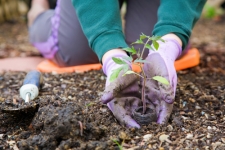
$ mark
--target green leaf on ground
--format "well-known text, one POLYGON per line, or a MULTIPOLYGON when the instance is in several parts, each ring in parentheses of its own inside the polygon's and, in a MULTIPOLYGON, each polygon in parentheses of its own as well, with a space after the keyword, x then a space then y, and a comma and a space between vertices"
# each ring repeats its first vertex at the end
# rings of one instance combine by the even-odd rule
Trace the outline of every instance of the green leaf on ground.
POLYGON ((153 45, 156 50, 158 50, 159 46, 159 43, 155 41, 153 41, 153 45))
POLYGON ((120 67, 114 70, 112 70, 112 73, 110 77, 110 82, 114 81, 118 76, 121 71, 122 71, 123 67, 123 66, 120 67))
POLYGON ((112 57, 113 61, 117 64, 123 65, 121 64, 128 64, 123 60, 119 58, 113 57, 112 57))
POLYGON ((95 103, 91 102, 87 104, 86 103, 86 107, 88 107, 94 104, 95 103))
POLYGON ((165 78, 161 76, 155 76, 151 79, 153 79, 163 84, 168 85, 169 85, 169 81, 165 78))
POLYGON ((119 148, 119 150, 123 150, 123 147, 121 146, 117 140, 113 139, 113 141, 119 148))
POLYGON ((124 50, 131 53, 133 55, 137 53, 136 49, 132 46, 130 49, 130 47, 124 48, 122 49, 124 50))

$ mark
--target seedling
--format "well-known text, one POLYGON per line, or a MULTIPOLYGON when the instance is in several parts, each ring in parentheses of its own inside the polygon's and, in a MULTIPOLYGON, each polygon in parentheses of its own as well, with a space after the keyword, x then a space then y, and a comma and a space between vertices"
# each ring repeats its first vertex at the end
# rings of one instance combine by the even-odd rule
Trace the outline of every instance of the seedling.
POLYGON ((119 148, 119 150, 123 150, 123 148, 121 144, 115 139, 112 139, 112 140, 119 148))
POLYGON ((110 77, 110 82, 114 81, 118 76, 121 71, 123 70, 124 72, 123 76, 130 74, 135 74, 141 78, 143 79, 142 86, 142 93, 141 91, 142 96, 141 98, 143 105, 143 110, 142 114, 144 114, 146 113, 146 109, 145 90, 145 85, 147 80, 155 80, 163 84, 169 85, 169 83, 167 79, 161 76, 155 76, 151 78, 147 78, 146 74, 143 69, 143 65, 146 63, 152 63, 143 59, 143 56, 145 49, 154 50, 152 51, 157 51, 159 47, 159 45, 158 41, 166 42, 159 36, 153 36, 151 37, 146 35, 142 33, 140 36, 140 39, 139 39, 131 45, 138 44, 144 45, 144 46, 142 50, 143 51, 137 50, 132 46, 130 49, 130 47, 122 49, 132 54, 130 55, 132 56, 128 56, 121 59, 121 58, 114 57, 112 58, 115 63, 120 65, 122 66, 116 69, 115 69, 110 77), (131 70, 129 70, 128 62, 138 66, 140 67, 141 71, 140 73, 137 73, 131 70), (134 61, 133 56, 136 55, 137 57, 134 61), (152 45, 148 44, 152 41, 152 45), (146 42, 143 41, 146 40, 146 42))

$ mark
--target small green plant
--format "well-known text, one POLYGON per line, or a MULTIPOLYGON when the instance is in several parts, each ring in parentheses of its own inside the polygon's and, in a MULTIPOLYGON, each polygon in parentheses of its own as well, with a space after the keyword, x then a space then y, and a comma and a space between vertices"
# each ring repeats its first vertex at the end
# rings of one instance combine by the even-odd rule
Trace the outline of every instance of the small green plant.
POLYGON ((91 102, 89 103, 84 106, 89 107, 95 104, 92 102, 91 102))
POLYGON ((113 142, 118 146, 120 150, 123 150, 123 148, 121 144, 119 144, 119 143, 116 139, 112 139, 113 142))
POLYGON ((112 58, 115 63, 120 65, 122 66, 114 70, 110 77, 110 82, 114 81, 118 76, 121 71, 123 70, 124 72, 123 76, 127 75, 128 74, 135 74, 141 78, 143 79, 142 86, 142 93, 141 91, 142 96, 141 101, 142 99, 143 107, 143 114, 145 114, 146 110, 145 92, 145 85, 147 80, 155 80, 163 84, 169 85, 169 83, 167 79, 161 76, 155 76, 151 78, 147 78, 146 74, 143 69, 143 64, 148 63, 152 63, 143 59, 143 56, 145 49, 153 50, 154 52, 155 50, 157 51, 159 47, 159 43, 156 41, 160 41, 165 42, 160 36, 153 36, 151 37, 146 35, 142 33, 140 36, 140 39, 139 39, 131 45, 138 44, 144 45, 142 51, 138 50, 136 50, 132 45, 131 49, 130 47, 122 49, 130 53, 132 55, 122 58, 122 59, 114 57, 112 58), (131 70, 129 70, 129 66, 127 63, 127 61, 136 65, 140 67, 141 71, 140 73, 137 73, 131 70), (135 55, 138 57, 134 60, 132 56, 133 56, 134 55, 135 55), (148 43, 152 42, 153 47, 148 43), (146 40, 146 42, 143 41, 146 40))
POLYGON ((206 3, 203 9, 203 16, 206 18, 211 19, 217 17, 215 16, 220 16, 224 14, 224 10, 222 8, 211 5, 207 3, 206 3))

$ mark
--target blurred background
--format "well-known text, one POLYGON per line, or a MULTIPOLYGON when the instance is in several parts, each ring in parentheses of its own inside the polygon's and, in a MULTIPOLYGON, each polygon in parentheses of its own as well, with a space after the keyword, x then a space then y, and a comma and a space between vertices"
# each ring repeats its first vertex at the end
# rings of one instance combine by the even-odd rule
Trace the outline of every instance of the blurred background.
MULTIPOLYGON (((40 56, 39 52, 29 43, 28 34, 28 29, 26 24, 27 20, 26 16, 29 9, 31 5, 31 0, 0 0, 0 58, 18 57, 35 56, 40 56)), ((204 8, 203 13, 201 18, 195 27, 193 31, 192 37, 191 39, 192 47, 196 47, 201 49, 203 47, 210 50, 214 49, 221 50, 225 51, 224 46, 225 48, 225 0, 208 0, 204 8)), ((48 0, 50 4, 51 9, 55 8, 57 0, 48 0)), ((125 13, 126 9, 122 9, 122 13, 125 13)))

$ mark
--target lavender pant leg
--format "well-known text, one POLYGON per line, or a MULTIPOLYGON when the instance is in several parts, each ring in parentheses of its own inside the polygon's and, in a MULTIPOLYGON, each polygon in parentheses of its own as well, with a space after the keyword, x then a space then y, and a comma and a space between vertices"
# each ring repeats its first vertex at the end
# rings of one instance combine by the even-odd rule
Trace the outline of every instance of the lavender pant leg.
POLYGON ((56 9, 54 10, 47 11, 38 16, 34 23, 29 31, 30 33, 30 40, 33 44, 41 52, 44 57, 52 60, 60 66, 70 66, 87 64, 98 63, 99 61, 96 54, 94 53, 88 45, 88 42, 81 28, 80 24, 78 20, 73 6, 71 0, 58 0, 57 3, 56 9))

